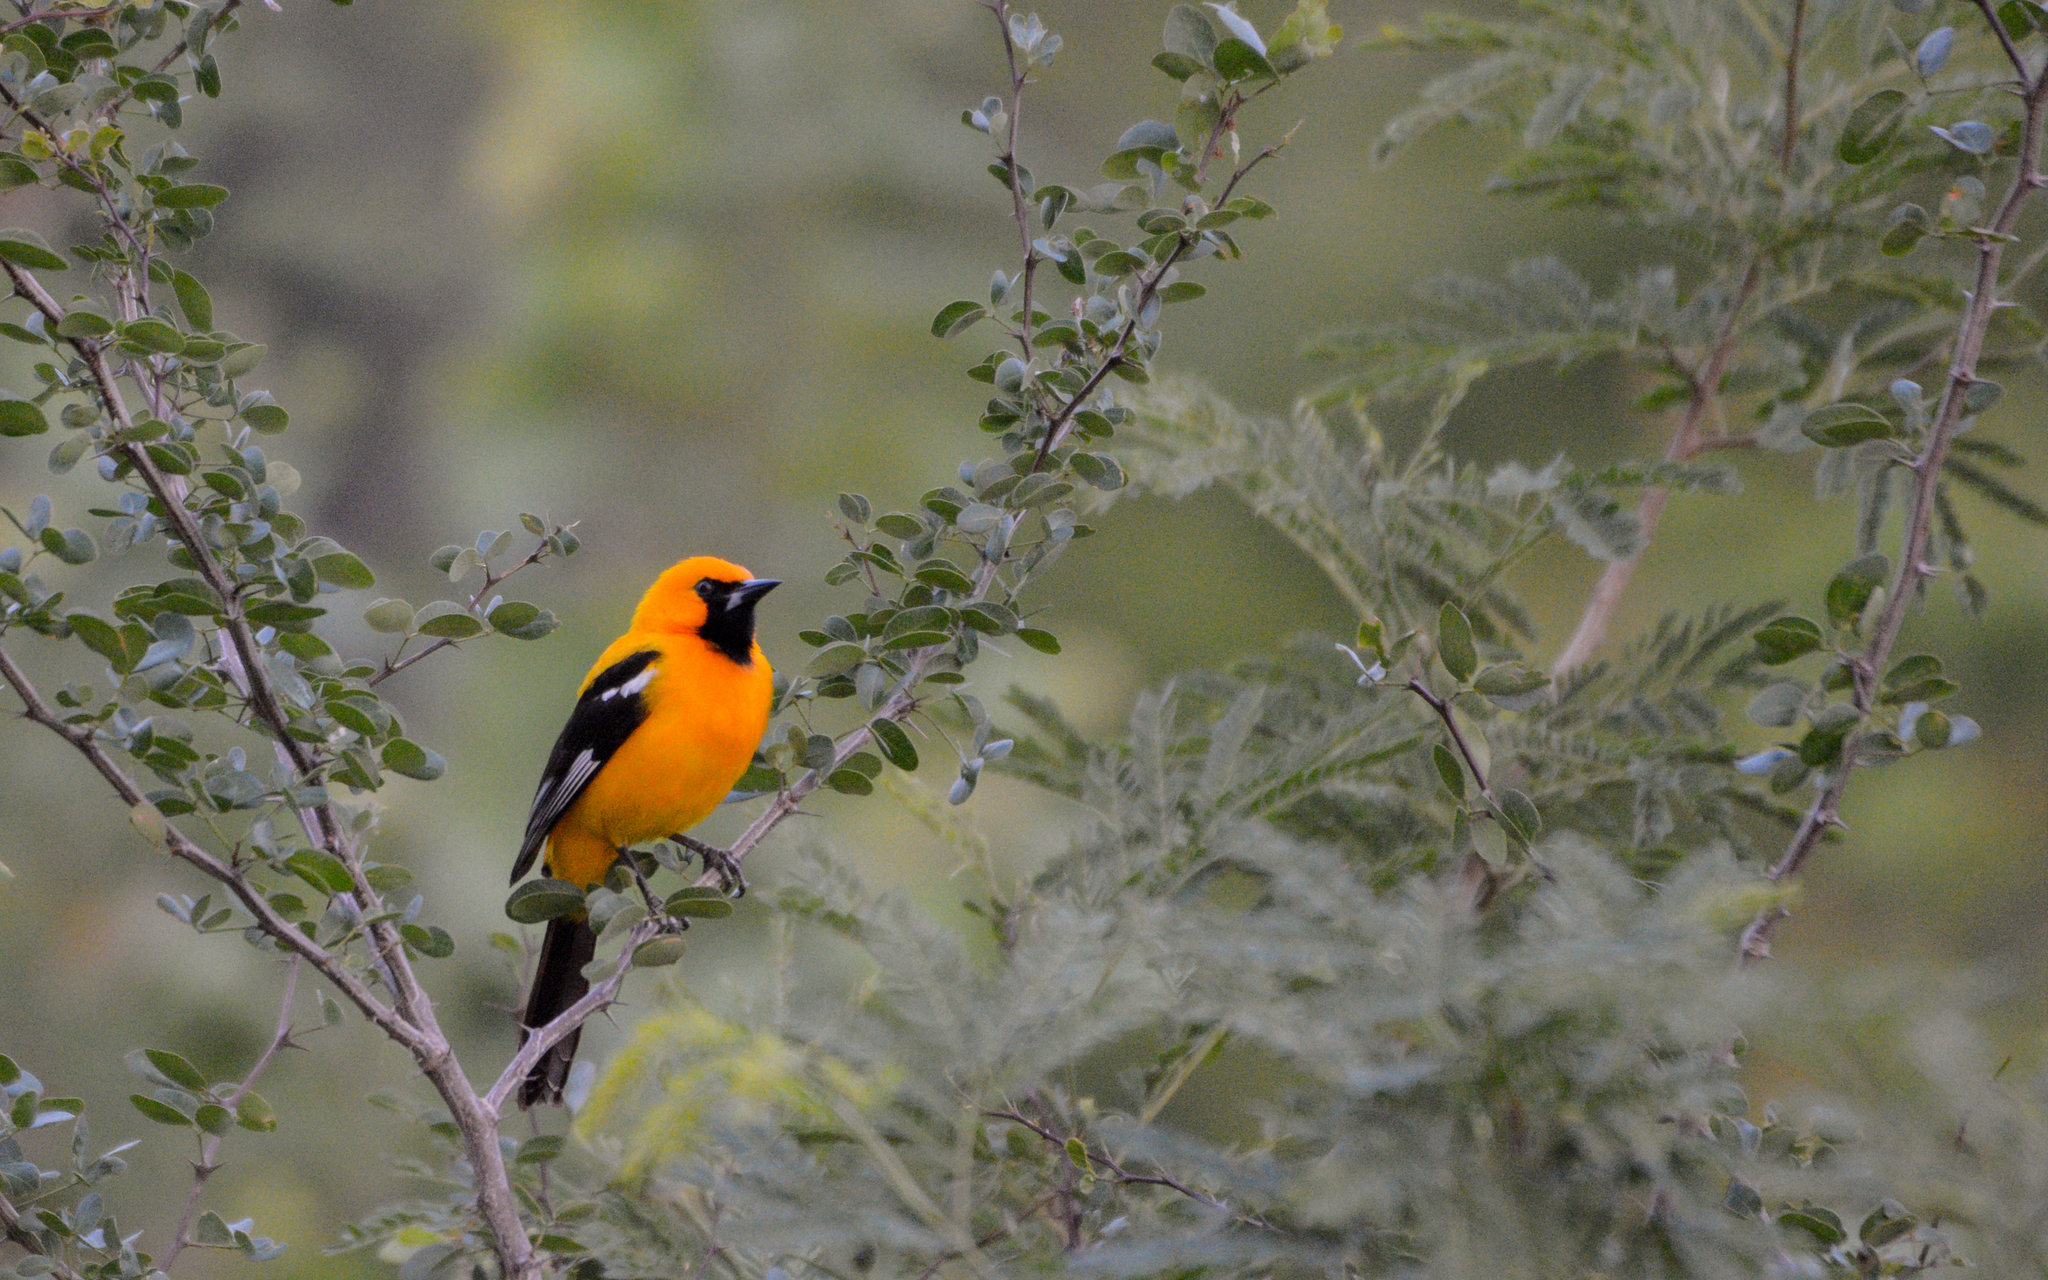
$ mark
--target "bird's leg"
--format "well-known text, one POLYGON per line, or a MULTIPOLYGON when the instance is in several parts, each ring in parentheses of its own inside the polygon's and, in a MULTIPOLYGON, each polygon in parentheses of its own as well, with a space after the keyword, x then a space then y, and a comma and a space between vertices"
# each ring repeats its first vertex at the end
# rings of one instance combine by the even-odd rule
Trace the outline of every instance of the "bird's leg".
POLYGON ((669 916, 661 900, 655 894, 648 880, 639 865, 639 860, 630 850, 620 849, 620 859, 638 885, 651 917, 657 920, 669 920, 676 928, 687 929, 690 925, 687 919, 669 916))
POLYGON ((705 869, 719 878, 721 891, 732 897, 744 897, 747 887, 747 882, 741 872, 739 862, 728 850, 697 840, 685 834, 675 834, 668 838, 698 855, 705 869))

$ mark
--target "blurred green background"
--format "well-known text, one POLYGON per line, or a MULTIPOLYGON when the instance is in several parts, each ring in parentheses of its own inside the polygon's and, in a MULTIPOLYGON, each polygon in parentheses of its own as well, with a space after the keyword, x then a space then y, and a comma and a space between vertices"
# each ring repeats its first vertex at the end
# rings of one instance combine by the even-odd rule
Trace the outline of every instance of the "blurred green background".
MULTIPOLYGON (((965 0, 415 4, 294 2, 281 15, 253 7, 223 56, 228 95, 190 111, 199 177, 234 189, 196 263, 226 327, 271 346, 266 374, 295 427, 266 448, 308 476, 293 506, 379 568, 379 595, 436 596, 428 552, 535 509, 582 521, 585 552, 519 587, 567 619, 544 643, 487 642, 401 675, 390 688, 452 767, 441 783, 390 787, 382 856, 406 861, 461 950, 429 971, 474 1073, 493 1072, 512 1044, 513 979, 488 948, 531 786, 581 673, 656 569, 685 554, 715 552, 791 582, 764 610, 770 659, 799 660, 794 631, 828 610, 821 573, 839 554, 825 513, 842 488, 900 508, 985 447, 972 422, 986 393, 960 374, 986 347, 980 336, 938 344, 926 324, 944 301, 978 295, 1016 247, 983 138, 958 125, 959 111, 999 85, 999 49, 984 11, 965 0)), ((1173 316, 1160 367, 1201 376, 1241 403, 1278 413, 1329 374, 1297 354, 1316 330, 1398 314, 1412 281, 1450 266, 1479 274, 1551 250, 1602 285, 1658 254, 1592 213, 1551 213, 1479 191, 1509 142, 1481 131, 1438 136, 1385 171, 1368 166, 1369 141, 1433 67, 1349 48, 1260 103, 1248 144, 1306 119, 1291 149, 1252 185, 1282 215, 1245 233, 1246 263, 1198 268, 1211 296, 1173 316)), ((229 937, 198 942, 151 902, 201 885, 141 848, 85 766, 11 719, 0 729, 0 944, 0 1045, 57 1091, 88 1097, 98 1137, 144 1136, 121 1221, 160 1246, 191 1154, 129 1110, 122 1053, 143 1043, 177 1049, 225 1078, 242 1070, 270 1030, 277 970, 229 937)), ((1950 655, 1992 747, 1937 754, 1860 783, 1847 810, 1853 838, 1822 853, 1779 954, 1812 974, 1967 967, 2000 1035, 2030 1059, 2048 953, 2041 932, 2048 597, 2041 540, 1995 514, 1974 512, 1995 611, 1979 629, 1941 592, 1917 634, 1950 655)), ((1176 506, 1142 498, 1116 505, 1042 589, 1067 653, 985 661, 976 683, 991 698, 1014 681, 1057 697, 1086 728, 1113 732, 1136 690, 1188 665, 1221 664, 1305 630, 1348 631, 1352 619, 1311 566, 1226 498, 1206 494, 1176 506)), ((368 1092, 409 1087, 402 1057, 353 1020, 277 1066, 262 1086, 284 1117, 277 1135, 232 1139, 213 1203, 292 1246, 272 1276, 370 1274, 376 1263, 319 1256, 338 1222, 402 1190, 382 1159, 410 1138, 355 1105, 368 1092)), ((1670 610, 1778 596, 1810 602, 1849 549, 1850 510, 1811 502, 1810 457, 1745 457, 1743 496, 1677 498, 1623 613, 1625 631, 1670 610)), ((1146 68, 1168 0, 1042 4, 1067 47, 1025 108, 1026 163, 1041 177, 1087 186, 1093 162, 1131 121, 1170 113, 1174 85, 1146 68)), ((1597 365, 1497 375, 1460 409, 1452 446, 1478 460, 1648 457, 1666 428, 1628 408, 1641 389, 1597 365)), ((952 907, 955 858, 885 799, 828 798, 802 831, 941 912, 952 907)), ((1038 794, 992 779, 971 808, 1021 868, 1061 846, 1070 816, 1038 794)), ((699 930, 677 977, 706 992, 744 981, 762 946, 760 893, 727 925, 699 930)), ((1540 654, 1561 645, 1596 567, 1564 547, 1515 570, 1545 627, 1540 654)), ((39 491, 79 514, 95 482, 48 476, 32 443, 0 449, 0 502, 17 509, 39 491)), ((2024 453, 2041 449, 2040 387, 2022 385, 1988 426, 2024 453)), ((71 242, 68 197, 9 192, 4 220, 71 242)), ((1766 1080, 1786 1088, 1828 1073, 1823 1055, 1776 1042, 1766 1080)), ((1331 13, 1355 38, 1422 5, 1336 0, 1331 13)), ((100 603, 128 564, 101 565, 71 598, 100 603)), ((9 643, 48 674, 53 647, 26 636, 9 643)), ((764 888, 777 879, 774 845, 748 868, 764 888)), ((1289 5, 1244 0, 1262 27, 1289 5)), ((585 1043, 600 1058, 616 1033, 600 1026, 585 1043)), ((342 635, 372 643, 343 606, 342 635)))

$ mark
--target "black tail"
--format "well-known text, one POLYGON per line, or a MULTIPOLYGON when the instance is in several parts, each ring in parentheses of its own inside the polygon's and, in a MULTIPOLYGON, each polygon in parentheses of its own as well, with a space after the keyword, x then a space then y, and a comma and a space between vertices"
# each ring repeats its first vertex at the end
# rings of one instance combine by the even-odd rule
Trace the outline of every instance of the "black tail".
MULTIPOLYGON (((549 923, 522 1020, 522 1044, 529 1029, 544 1026, 588 993, 589 984, 581 972, 594 956, 597 938, 585 919, 556 918, 549 923)), ((544 1103, 561 1104, 564 1088, 580 1037, 580 1027, 552 1047, 539 1061, 521 1084, 518 1101, 522 1110, 544 1103)))

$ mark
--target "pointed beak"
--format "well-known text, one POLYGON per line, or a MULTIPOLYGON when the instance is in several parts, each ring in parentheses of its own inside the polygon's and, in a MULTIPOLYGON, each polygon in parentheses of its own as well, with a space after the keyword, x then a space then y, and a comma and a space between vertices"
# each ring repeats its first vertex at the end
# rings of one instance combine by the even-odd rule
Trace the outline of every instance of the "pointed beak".
POLYGON ((761 597, 781 584, 781 580, 771 579, 748 579, 737 584, 729 593, 727 609, 737 609, 750 606, 761 597))

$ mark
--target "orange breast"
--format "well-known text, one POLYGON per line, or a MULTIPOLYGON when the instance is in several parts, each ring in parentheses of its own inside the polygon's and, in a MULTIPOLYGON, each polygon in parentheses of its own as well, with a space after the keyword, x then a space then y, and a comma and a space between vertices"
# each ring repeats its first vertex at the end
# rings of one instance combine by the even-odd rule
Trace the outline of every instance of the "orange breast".
POLYGON ((548 855, 549 873, 581 886, 602 879, 618 848, 682 832, 706 818, 746 770, 767 726, 772 692, 772 670, 756 645, 751 666, 736 665, 696 635, 629 633, 609 647, 592 671, 591 678, 625 656, 654 648, 656 674, 643 694, 650 714, 591 781, 551 834, 548 855))

